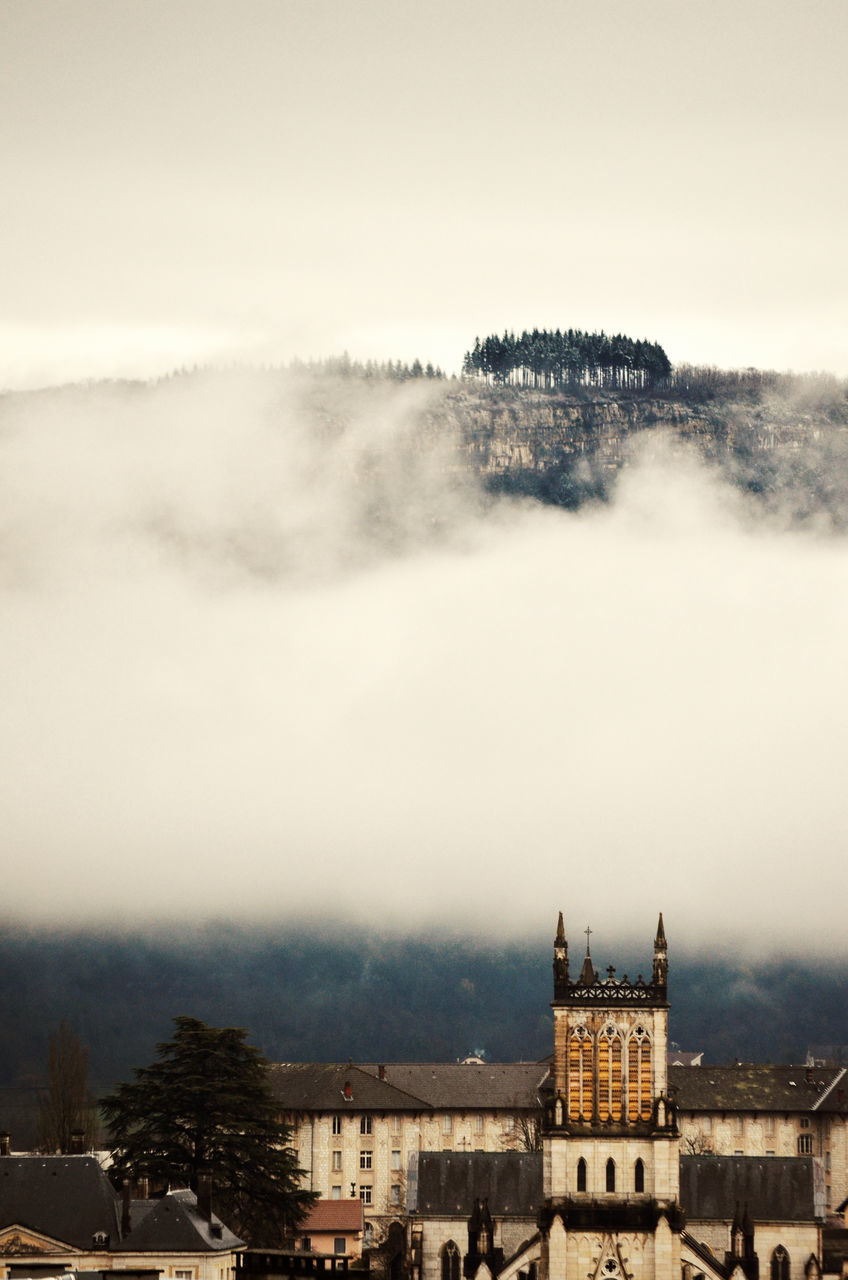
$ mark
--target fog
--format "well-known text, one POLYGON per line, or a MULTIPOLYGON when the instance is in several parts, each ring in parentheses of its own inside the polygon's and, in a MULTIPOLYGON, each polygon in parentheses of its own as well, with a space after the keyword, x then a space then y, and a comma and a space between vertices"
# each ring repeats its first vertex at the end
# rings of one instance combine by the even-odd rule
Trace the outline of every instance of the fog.
POLYGON ((561 907, 572 928, 650 934, 660 908, 677 942, 844 953, 845 745, 848 716, 848 540, 764 518, 695 456, 652 434, 621 475, 612 503, 575 513, 485 497, 454 454, 440 385, 389 386, 235 374, 174 379, 151 387, 95 386, 0 400, 2 687, 0 816, 5 843, 4 914, 14 920, 117 928, 223 918, 256 923, 350 920, 385 931, 443 927, 511 938, 552 926, 561 907))

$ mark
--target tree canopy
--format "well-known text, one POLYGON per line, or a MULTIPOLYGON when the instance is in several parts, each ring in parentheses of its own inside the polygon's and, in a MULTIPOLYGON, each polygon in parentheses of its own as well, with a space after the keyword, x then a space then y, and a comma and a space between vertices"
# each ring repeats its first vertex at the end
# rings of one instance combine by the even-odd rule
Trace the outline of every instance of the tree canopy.
POLYGON ((87 1081, 88 1061, 88 1049, 63 1019, 57 1032, 49 1037, 47 1076, 47 1088, 38 1098, 38 1149, 46 1153, 68 1153, 74 1149, 74 1134, 81 1133, 84 1148, 88 1150, 94 1146, 96 1135, 96 1114, 93 1101, 89 1094, 87 1081))
POLYGON ((602 332, 592 333, 572 329, 551 331, 535 329, 531 332, 524 331, 517 339, 514 333, 505 332, 502 338, 492 334, 481 341, 477 338, 474 348, 463 356, 463 374, 467 377, 480 377, 496 383, 538 388, 559 388, 565 385, 585 385, 632 389, 652 388, 665 382, 671 373, 671 364, 664 350, 659 344, 618 334, 611 337, 602 332))
POLYGON ((264 1056, 246 1041, 246 1032, 239 1028, 215 1028, 183 1015, 174 1019, 176 1029, 172 1039, 157 1046, 157 1060, 149 1066, 135 1069, 135 1082, 121 1084, 101 1102, 113 1143, 113 1172, 116 1179, 147 1177, 159 1183, 182 1182, 197 1191, 199 1175, 206 1170, 212 1177, 215 1210, 225 1223, 254 1247, 280 1247, 294 1232, 315 1196, 301 1189, 296 1155, 289 1145, 290 1129, 280 1121, 264 1056))

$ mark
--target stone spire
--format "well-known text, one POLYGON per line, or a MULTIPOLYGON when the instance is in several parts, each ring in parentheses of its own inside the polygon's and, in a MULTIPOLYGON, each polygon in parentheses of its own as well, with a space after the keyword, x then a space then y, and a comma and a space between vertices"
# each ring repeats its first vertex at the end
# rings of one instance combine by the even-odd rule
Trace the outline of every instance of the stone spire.
POLYGON ((668 974, 667 944, 664 929, 662 913, 660 912, 658 921, 657 932, 654 943, 654 956, 652 976, 652 981, 655 985, 663 988, 667 986, 668 974))
POLYGON ((560 910, 554 945, 554 956, 553 967, 555 996, 560 995, 569 982, 568 965, 568 948, 564 925, 563 914, 560 910))
POLYGON ((584 959, 579 980, 582 985, 591 986, 598 981, 598 975, 595 970, 591 959, 589 942, 590 940, 591 929, 587 925, 586 934, 587 938, 586 955, 584 959))

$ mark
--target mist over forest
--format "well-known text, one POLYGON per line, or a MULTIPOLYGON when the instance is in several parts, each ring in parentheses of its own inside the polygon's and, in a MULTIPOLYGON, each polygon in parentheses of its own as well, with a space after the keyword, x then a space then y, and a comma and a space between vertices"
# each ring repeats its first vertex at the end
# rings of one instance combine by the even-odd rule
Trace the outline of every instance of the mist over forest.
POLYGON ((178 1013, 243 1027, 271 1059, 453 1059, 481 1049, 492 1059, 537 1058, 550 1052, 550 941, 559 906, 598 929, 597 966, 644 972, 658 909, 664 911, 671 947, 671 1038, 712 1061, 801 1059, 812 1044, 848 1044, 844 931, 844 740, 848 706, 842 658, 848 641, 848 405, 845 385, 832 378, 676 368, 665 386, 529 388, 447 377, 428 366, 359 367, 346 359, 307 369, 200 371, 149 383, 106 383, 0 396, 3 778, 0 785, 6 862, 0 960, 4 1037, 0 1070, 11 1131, 21 1092, 43 1079, 47 1039, 64 1017, 89 1046, 92 1084, 104 1090, 149 1060, 178 1013))

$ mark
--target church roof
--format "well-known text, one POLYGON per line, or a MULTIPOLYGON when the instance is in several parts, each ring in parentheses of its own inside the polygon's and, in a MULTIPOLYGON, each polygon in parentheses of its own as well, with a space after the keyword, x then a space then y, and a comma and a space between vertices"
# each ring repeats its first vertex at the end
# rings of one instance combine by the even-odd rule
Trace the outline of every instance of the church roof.
MULTIPOLYGON (((548 1062, 476 1063, 397 1063, 384 1065, 385 1079, 395 1086, 426 1101, 433 1109, 463 1108, 512 1109, 530 1109, 539 1106, 539 1089, 549 1070, 548 1062)), ((378 1067, 369 1065, 366 1070, 377 1073, 378 1067)))
POLYGON ((469 1215, 476 1200, 487 1200, 490 1213, 495 1216, 535 1217, 543 1201, 542 1152, 429 1152, 417 1153, 417 1177, 414 1158, 407 1187, 407 1208, 420 1214, 443 1216, 469 1215))
POLYGON ((810 1221, 817 1216, 812 1157, 761 1157, 699 1155, 680 1157, 680 1201, 688 1220, 731 1220, 738 1205, 744 1205, 753 1221, 810 1221))
POLYGON ((668 1076, 669 1088, 675 1090, 679 1111, 744 1111, 783 1112, 845 1110, 845 1095, 840 1093, 839 1085, 846 1068, 814 1068, 811 1073, 805 1066, 780 1066, 761 1064, 738 1064, 733 1066, 669 1067, 668 1076))
POLYGON ((118 1208, 114 1191, 96 1158, 87 1156, 27 1156, 0 1156, 0 1230, 16 1224, 78 1249, 90 1249, 94 1233, 103 1232, 114 1242, 119 1236, 118 1208))
POLYGON ((336 1064, 275 1064, 270 1068, 273 1087, 283 1106, 289 1111, 407 1111, 416 1112, 450 1109, 535 1109, 539 1104, 538 1089, 548 1073, 548 1062, 488 1063, 452 1063, 336 1064))

